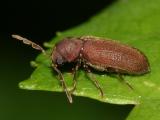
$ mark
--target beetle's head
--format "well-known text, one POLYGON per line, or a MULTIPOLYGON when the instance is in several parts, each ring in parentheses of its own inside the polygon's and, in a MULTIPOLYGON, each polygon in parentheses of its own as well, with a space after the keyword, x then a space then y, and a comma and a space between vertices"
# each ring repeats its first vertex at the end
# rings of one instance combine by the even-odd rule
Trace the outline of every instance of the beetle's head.
POLYGON ((69 37, 71 38, 66 38, 61 41, 55 45, 55 47, 52 53, 52 61, 53 63, 58 65, 62 65, 67 62, 70 62, 68 63, 76 61, 79 56, 81 49, 83 46, 83 41, 77 38, 75 38, 69 37))

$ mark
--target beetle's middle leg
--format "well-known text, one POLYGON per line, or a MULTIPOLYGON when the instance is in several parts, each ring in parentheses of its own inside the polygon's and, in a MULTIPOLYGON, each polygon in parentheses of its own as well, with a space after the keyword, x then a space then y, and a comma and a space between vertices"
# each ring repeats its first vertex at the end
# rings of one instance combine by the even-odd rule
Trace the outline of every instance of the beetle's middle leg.
POLYGON ((77 82, 77 72, 79 68, 81 65, 81 60, 79 59, 74 69, 73 78, 73 87, 70 91, 70 93, 73 93, 76 88, 77 82))
POLYGON ((123 83, 129 87, 129 89, 133 90, 133 87, 126 81, 125 81, 120 73, 118 73, 119 81, 123 83))
POLYGON ((83 67, 85 68, 86 72, 86 73, 90 79, 91 81, 92 79, 92 81, 98 90, 99 90, 102 98, 104 95, 102 88, 101 89, 100 85, 94 75, 94 73, 93 75, 91 71, 86 64, 84 64, 83 67))

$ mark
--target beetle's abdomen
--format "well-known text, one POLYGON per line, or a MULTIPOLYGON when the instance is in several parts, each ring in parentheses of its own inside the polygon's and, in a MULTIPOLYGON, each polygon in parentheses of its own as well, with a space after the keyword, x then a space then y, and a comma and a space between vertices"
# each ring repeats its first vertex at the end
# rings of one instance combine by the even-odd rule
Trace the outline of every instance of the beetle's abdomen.
POLYGON ((89 40, 89 39, 85 41, 83 49, 83 57, 87 64, 95 68, 97 68, 103 70, 115 72, 133 74, 141 74, 145 73, 149 71, 149 64, 147 59, 143 53, 136 49, 126 45, 110 40, 89 40))

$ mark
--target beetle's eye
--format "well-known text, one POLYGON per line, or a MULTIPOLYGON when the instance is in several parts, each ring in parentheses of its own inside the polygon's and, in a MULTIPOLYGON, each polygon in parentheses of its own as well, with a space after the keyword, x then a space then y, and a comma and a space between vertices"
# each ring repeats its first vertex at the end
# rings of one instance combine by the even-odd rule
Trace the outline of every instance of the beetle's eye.
POLYGON ((65 61, 64 60, 61 56, 59 56, 56 61, 58 65, 62 65, 65 61))

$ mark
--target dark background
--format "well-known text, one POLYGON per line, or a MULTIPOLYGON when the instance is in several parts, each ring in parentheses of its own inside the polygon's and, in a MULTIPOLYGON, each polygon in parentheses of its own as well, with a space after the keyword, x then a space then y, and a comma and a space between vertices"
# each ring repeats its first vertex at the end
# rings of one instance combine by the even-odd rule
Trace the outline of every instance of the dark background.
POLYGON ((29 62, 35 58, 39 53, 25 45, 19 43, 12 39, 11 36, 12 33, 16 33, 24 36, 31 39, 37 43, 41 45, 44 41, 48 41, 55 36, 55 32, 59 31, 63 31, 70 28, 82 23, 98 12, 99 12, 105 7, 109 6, 115 2, 115 0, 84 0, 86 1, 78 0, 71 1, 65 0, 51 1, 32 1, 32 2, 21 0, 22 1, 12 0, 14 1, 1 0, 0 3, 0 69, 0 120, 45 120, 59 120, 68 119, 72 120, 74 119, 79 120, 83 119, 92 120, 102 119, 100 120, 124 120, 134 106, 126 105, 121 106, 103 103, 91 99, 79 97, 74 97, 74 104, 69 104, 64 93, 57 93, 38 91, 30 91, 22 90, 18 88, 18 83, 23 80, 28 78, 33 71, 33 68, 31 68, 29 62))

